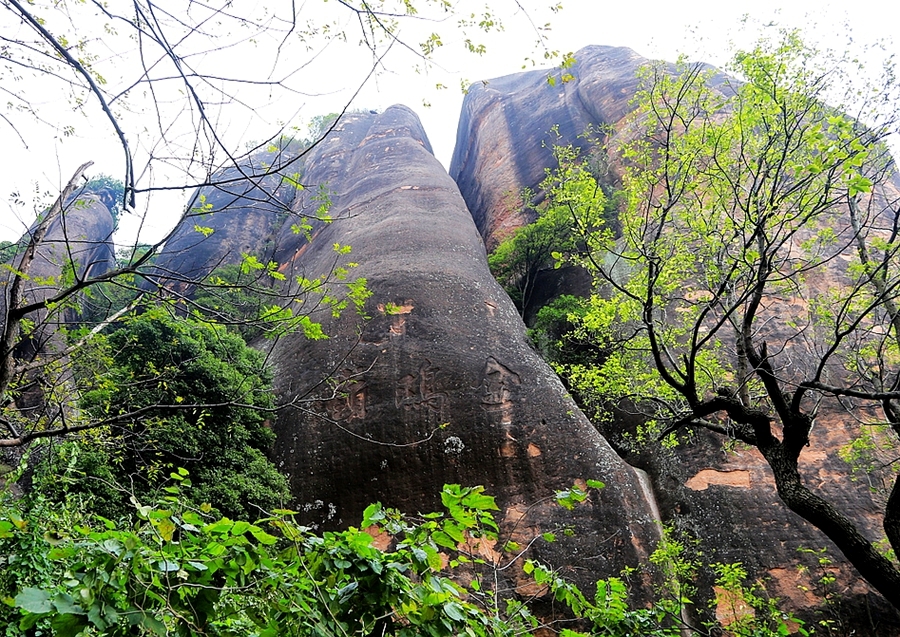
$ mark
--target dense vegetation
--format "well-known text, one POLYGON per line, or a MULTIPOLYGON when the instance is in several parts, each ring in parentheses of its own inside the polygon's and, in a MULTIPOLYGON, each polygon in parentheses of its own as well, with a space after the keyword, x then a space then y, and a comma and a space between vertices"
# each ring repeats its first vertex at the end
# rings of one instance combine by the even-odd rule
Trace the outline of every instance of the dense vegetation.
POLYGON ((577 251, 556 253, 557 261, 583 266, 593 277, 596 292, 580 303, 564 298, 547 308, 533 339, 553 358, 567 383, 597 417, 617 406, 641 412, 644 424, 637 438, 649 443, 677 444, 692 429, 705 429, 756 448, 772 469, 779 497, 790 509, 826 533, 870 584, 900 608, 900 574, 894 556, 900 548, 900 485, 893 460, 877 469, 888 486, 883 517, 884 542, 864 537, 849 511, 842 511, 813 484, 805 484, 799 468, 800 453, 814 442, 810 435, 819 414, 829 414, 850 425, 863 424, 862 441, 877 435, 879 447, 895 449, 900 427, 900 316, 897 297, 900 287, 900 203, 893 181, 896 171, 885 142, 900 120, 898 84, 889 68, 882 85, 860 87, 857 60, 830 59, 804 45, 795 32, 781 32, 778 38, 736 53, 730 69, 741 81, 729 81, 701 64, 650 65, 643 69, 627 133, 610 137, 603 149, 618 164, 619 224, 612 227, 605 212, 606 199, 594 177, 582 169, 583 180, 569 179, 579 160, 572 149, 563 149, 559 168, 546 183, 546 211, 566 207, 577 251), (579 342, 596 345, 590 356, 579 358, 579 342))
MULTIPOLYGON (((480 489, 446 485, 441 495, 444 511, 413 517, 374 504, 366 509, 360 527, 318 535, 294 522, 290 511, 277 509, 253 522, 216 517, 207 503, 197 505, 189 473, 182 468, 169 475, 169 483, 154 504, 134 503, 134 520, 117 522, 93 515, 67 501, 64 506, 52 505, 37 491, 20 500, 0 491, 0 554, 8 567, 0 573, 0 621, 6 621, 5 636, 49 634, 66 637, 81 635, 388 636, 529 635, 543 625, 520 597, 499 593, 497 585, 511 565, 531 575, 541 591, 569 610, 547 624, 566 637, 647 635, 673 637, 683 634, 683 614, 694 592, 689 581, 697 565, 684 560, 682 544, 670 538, 650 560, 666 574, 659 601, 652 608, 630 607, 625 579, 599 580, 595 595, 588 596, 533 560, 521 562, 521 547, 500 537, 494 514, 496 503, 480 489), (495 546, 499 541, 505 553, 499 562, 486 562, 480 543, 495 546), (387 548, 375 540, 390 539, 387 548)), ((789 627, 805 635, 801 621, 782 613, 758 585, 747 586, 740 565, 710 565, 718 574, 717 600, 736 610, 728 626, 730 634, 744 636, 787 635, 789 627)), ((570 509, 589 495, 575 487, 555 495, 559 504, 570 509)), ((553 534, 546 533, 535 541, 557 541, 553 534)), ((704 630, 717 630, 715 621, 704 630)))
POLYGON ((218 325, 172 316, 169 309, 162 306, 129 318, 107 336, 95 339, 90 348, 79 351, 76 383, 84 386, 79 407, 97 420, 108 419, 114 424, 86 432, 81 437, 48 444, 36 468, 35 483, 45 498, 61 503, 72 497, 87 497, 92 511, 114 520, 134 510, 129 498, 154 502, 174 468, 189 469, 195 485, 190 494, 201 502, 211 502, 220 514, 251 519, 263 512, 282 506, 290 498, 286 480, 265 457, 275 436, 268 425, 274 414, 270 373, 264 368, 261 353, 246 346, 241 337, 218 325), (126 420, 116 421, 122 414, 131 414, 126 420))

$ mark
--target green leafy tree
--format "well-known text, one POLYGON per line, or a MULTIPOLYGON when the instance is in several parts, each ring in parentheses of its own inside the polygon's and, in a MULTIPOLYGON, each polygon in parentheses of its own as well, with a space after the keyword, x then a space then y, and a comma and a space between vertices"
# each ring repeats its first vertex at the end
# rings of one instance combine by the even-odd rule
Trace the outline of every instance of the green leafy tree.
POLYGON ((250 269, 243 264, 235 264, 216 269, 207 280, 208 284, 200 287, 193 297, 193 303, 200 315, 213 322, 219 322, 233 327, 248 341, 265 333, 265 325, 257 319, 265 316, 272 307, 276 313, 280 311, 281 294, 266 271, 250 269))
MULTIPOLYGON (((537 313, 532 327, 527 332, 529 337, 543 357, 560 372, 564 381, 567 379, 566 372, 576 366, 583 368, 595 368, 601 366, 608 358, 615 345, 596 332, 584 329, 584 323, 589 311, 589 304, 587 299, 570 295, 561 295, 540 309, 537 313)), ((575 395, 583 406, 593 395, 575 395)))
POLYGON ((153 502, 175 467, 188 468, 194 479, 193 497, 212 503, 224 515, 250 519, 284 504, 290 497, 287 481, 265 456, 275 437, 268 424, 275 414, 270 372, 264 367, 262 353, 247 347, 241 337, 215 325, 172 317, 164 306, 130 318, 108 336, 78 353, 76 384, 84 387, 80 406, 94 422, 105 425, 78 438, 51 445, 37 469, 36 486, 45 495, 61 502, 74 494, 92 498, 92 509, 112 519, 130 511, 130 496, 153 502))
POLYGON ((560 167, 555 171, 547 170, 547 175, 538 188, 542 194, 553 190, 554 196, 537 206, 531 203, 537 198, 535 192, 525 191, 521 197, 535 217, 533 222, 517 229, 500 243, 489 256, 489 266, 493 275, 503 286, 523 316, 530 305, 539 273, 558 264, 563 255, 571 254, 577 250, 576 235, 572 227, 572 209, 595 208, 602 217, 607 212, 607 199, 604 192, 585 164, 579 161, 580 150, 571 146, 556 146, 553 157, 560 167))
MULTIPOLYGON (((898 123, 897 83, 889 71, 883 85, 859 87, 859 70, 851 60, 829 60, 803 44, 793 31, 736 54, 731 69, 740 81, 717 76, 706 66, 681 61, 675 69, 659 64, 644 68, 631 122, 613 142, 611 152, 622 160, 624 197, 619 238, 588 208, 576 220, 590 253, 581 262, 591 270, 603 292, 593 297, 583 327, 622 343, 601 367, 571 367, 570 382, 607 400, 647 398, 648 417, 659 438, 670 439, 689 427, 705 428, 756 447, 771 467, 779 496, 790 509, 823 531, 872 586, 900 608, 900 571, 859 530, 849 515, 801 479, 797 459, 808 444, 817 415, 826 411, 848 422, 883 422, 900 434, 900 315, 896 309, 900 283, 900 203, 891 179, 895 172, 884 142, 898 123)), ((900 489, 895 481, 884 512, 884 530, 895 552, 900 545, 900 489)))

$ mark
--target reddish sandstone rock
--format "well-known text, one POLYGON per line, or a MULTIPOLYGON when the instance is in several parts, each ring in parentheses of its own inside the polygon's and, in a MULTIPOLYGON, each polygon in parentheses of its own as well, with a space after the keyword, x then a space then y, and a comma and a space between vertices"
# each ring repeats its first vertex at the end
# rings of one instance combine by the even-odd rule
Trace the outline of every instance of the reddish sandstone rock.
MULTIPOLYGON (((611 422, 601 424, 601 431, 628 461, 647 470, 652 479, 663 519, 699 538, 704 562, 743 562, 753 578, 769 578, 773 592, 788 599, 788 607, 814 618, 839 618, 861 634, 893 634, 900 630, 896 615, 859 577, 822 533, 789 511, 778 499, 769 468, 755 449, 728 447, 721 437, 699 432, 692 443, 673 451, 654 447, 636 452, 625 434, 634 431, 635 422, 623 412, 611 422), (821 575, 837 577, 831 591, 838 594, 841 603, 826 607, 809 592, 816 591, 821 575), (833 563, 820 568, 817 555, 801 551, 824 549, 833 563), (811 569, 798 575, 797 566, 811 569)), ((494 247, 507 233, 530 221, 517 197, 524 188, 534 189, 555 164, 549 146, 553 143, 587 146, 580 134, 589 126, 609 126, 613 135, 620 134, 637 85, 636 70, 647 61, 627 48, 588 47, 575 54, 574 81, 548 86, 544 70, 522 73, 474 84, 464 102, 450 174, 455 178, 488 248, 494 247)), ((865 534, 873 539, 883 536, 880 528, 883 505, 860 474, 854 475, 837 453, 858 433, 858 425, 845 413, 824 404, 808 449, 799 460, 807 483, 856 520, 865 534)), ((801 341, 778 331, 778 316, 796 312, 802 298, 767 301, 769 343, 790 342, 775 361, 779 370, 803 367, 801 341)), ((816 287, 842 280, 846 259, 837 259, 817 281, 811 275, 807 284, 816 287)), ((534 295, 545 302, 557 295, 561 276, 554 272, 551 286, 539 282, 534 295)), ((712 591, 713 579, 707 571, 703 590, 712 591)), ((846 220, 831 218, 826 223, 846 225, 846 220)), ((711 81, 719 86, 725 77, 716 74, 711 81)), ((609 179, 612 184, 617 168, 612 165, 609 179)))
POLYGON ((488 249, 493 249, 506 233, 532 220, 523 214, 519 195, 525 188, 535 189, 545 176, 545 169, 554 167, 552 146, 557 143, 587 146, 589 141, 580 137, 589 127, 616 126, 630 111, 630 103, 637 86, 636 70, 647 61, 628 48, 593 46, 578 51, 573 71, 574 80, 549 85, 546 71, 525 72, 473 84, 465 98, 458 127, 457 140, 449 172, 457 183, 488 249))
MULTIPOLYGON (((360 263, 351 276, 365 276, 372 295, 365 307, 368 321, 346 310, 340 318, 320 315, 329 340, 311 342, 296 333, 279 341, 272 353, 280 401, 296 405, 278 414, 276 461, 290 475, 297 506, 306 522, 334 527, 357 523, 364 506, 376 500, 409 512, 435 510, 442 484, 484 485, 499 500, 504 530, 524 540, 561 525, 572 525, 577 535, 554 544, 536 543, 535 554, 584 582, 639 564, 654 548, 659 531, 635 471, 623 463, 572 402, 556 376, 525 342, 524 327, 510 300, 490 276, 480 238, 456 186, 434 158, 417 117, 406 107, 392 107, 382 114, 350 115, 307 159, 307 182, 329 184, 334 222, 319 228, 310 244, 285 229, 279 237, 277 259, 288 276, 300 270, 309 276, 327 271, 334 260, 333 244, 352 245, 352 260, 360 263), (524 511, 557 490, 590 478, 603 480, 607 486, 571 514, 548 502, 524 511)), ((305 193, 295 204, 294 212, 312 204, 305 193)))

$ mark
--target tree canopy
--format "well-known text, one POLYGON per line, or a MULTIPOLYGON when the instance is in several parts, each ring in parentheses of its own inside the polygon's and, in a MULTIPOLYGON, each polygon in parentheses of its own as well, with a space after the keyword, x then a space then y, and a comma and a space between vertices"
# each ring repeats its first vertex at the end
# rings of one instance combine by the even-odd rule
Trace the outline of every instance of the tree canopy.
MULTIPOLYGON (((685 428, 702 427, 756 447, 772 469, 779 495, 788 507, 825 532, 863 576, 895 606, 900 606, 900 571, 857 528, 851 518, 802 480, 797 459, 811 443, 810 430, 831 422, 885 426, 900 434, 900 316, 897 309, 900 290, 900 184, 885 142, 898 126, 898 84, 889 72, 880 85, 859 88, 853 60, 830 60, 805 45, 795 32, 781 32, 780 37, 734 54, 731 79, 699 64, 653 65, 644 68, 631 122, 608 141, 609 152, 620 165, 622 197, 617 233, 589 205, 573 209, 573 222, 588 250, 577 260, 591 271, 599 288, 579 325, 605 343, 615 343, 602 365, 569 365, 569 383, 603 401, 628 401, 645 409, 649 434, 664 440, 679 436, 685 428)), ((894 550, 900 549, 900 489, 895 480, 884 514, 884 530, 894 550)))
POLYGON ((131 511, 130 496, 142 501, 155 501, 173 469, 188 469, 195 483, 190 495, 200 502, 211 502, 222 515, 252 519, 267 511, 284 506, 290 497, 287 481, 265 457, 275 437, 270 426, 275 417, 275 403, 271 388, 271 373, 263 366, 261 353, 248 347, 239 336, 220 326, 172 316, 170 307, 153 308, 123 322, 108 336, 99 338, 76 354, 74 387, 81 398, 79 406, 95 421, 108 420, 111 424, 84 437, 51 445, 37 464, 39 491, 61 502, 73 494, 92 497, 91 510, 112 519, 131 511))

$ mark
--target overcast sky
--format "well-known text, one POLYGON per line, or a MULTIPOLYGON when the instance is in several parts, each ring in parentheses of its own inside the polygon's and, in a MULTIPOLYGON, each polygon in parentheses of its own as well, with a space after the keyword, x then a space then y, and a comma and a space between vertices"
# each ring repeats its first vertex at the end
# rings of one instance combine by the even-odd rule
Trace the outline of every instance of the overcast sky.
MULTIPOLYGON (((809 1, 785 3, 761 0, 751 3, 646 1, 639 3, 591 0, 561 0, 564 10, 555 14, 546 11, 547 0, 521 0, 534 23, 552 22, 548 45, 565 53, 592 44, 627 46, 646 57, 673 60, 681 52, 717 65, 725 62, 730 41, 749 44, 758 36, 757 28, 742 28, 742 17, 747 11, 757 24, 775 23, 801 28, 808 40, 823 46, 843 47, 850 36, 859 45, 887 39, 889 52, 900 55, 900 43, 892 34, 900 24, 900 3, 876 2, 837 3, 809 1)), ((505 31, 486 39, 488 53, 479 57, 464 53, 460 42, 452 40, 452 25, 424 25, 441 32, 446 40, 437 58, 439 66, 425 74, 412 72, 415 60, 394 49, 385 58, 386 71, 369 80, 353 103, 360 108, 383 109, 395 103, 404 103, 419 113, 438 159, 448 167, 455 140, 457 120, 463 97, 459 83, 477 81, 520 71, 527 56, 540 57, 533 49, 534 33, 524 15, 513 10, 515 1, 493 0, 490 4, 504 20, 505 31), (434 88, 439 82, 448 88, 434 88)), ((78 113, 74 135, 56 144, 51 136, 44 142, 37 131, 23 143, 14 131, 0 121, 0 239, 15 239, 30 221, 32 205, 15 206, 8 203, 9 194, 57 190, 80 163, 88 159, 96 161, 92 172, 121 176, 121 152, 107 123, 100 117, 78 113)), ((281 122, 302 123, 314 115, 339 110, 359 86, 367 71, 367 57, 354 41, 343 48, 332 46, 305 69, 307 94, 282 97, 259 109, 255 121, 245 114, 217 111, 224 139, 238 151, 267 134, 281 122)), ((142 239, 153 240, 174 223, 188 195, 177 193, 152 200, 142 239)), ((42 95, 40 85, 22 81, 11 88, 6 77, 2 89, 39 97, 50 121, 63 121, 72 111, 71 104, 57 95, 42 95)), ((222 65, 234 69, 254 62, 240 56, 229 58, 223 55, 222 65)), ((411 27, 399 34, 409 40, 419 40, 422 34, 411 27)), ((0 14, 0 30, 7 36, 10 30, 8 14, 0 14)), ((133 237, 138 219, 136 215, 122 225, 133 237)), ((306 0, 306 15, 315 10, 322 0, 306 0)), ((128 121, 136 132, 141 123, 128 121)))

